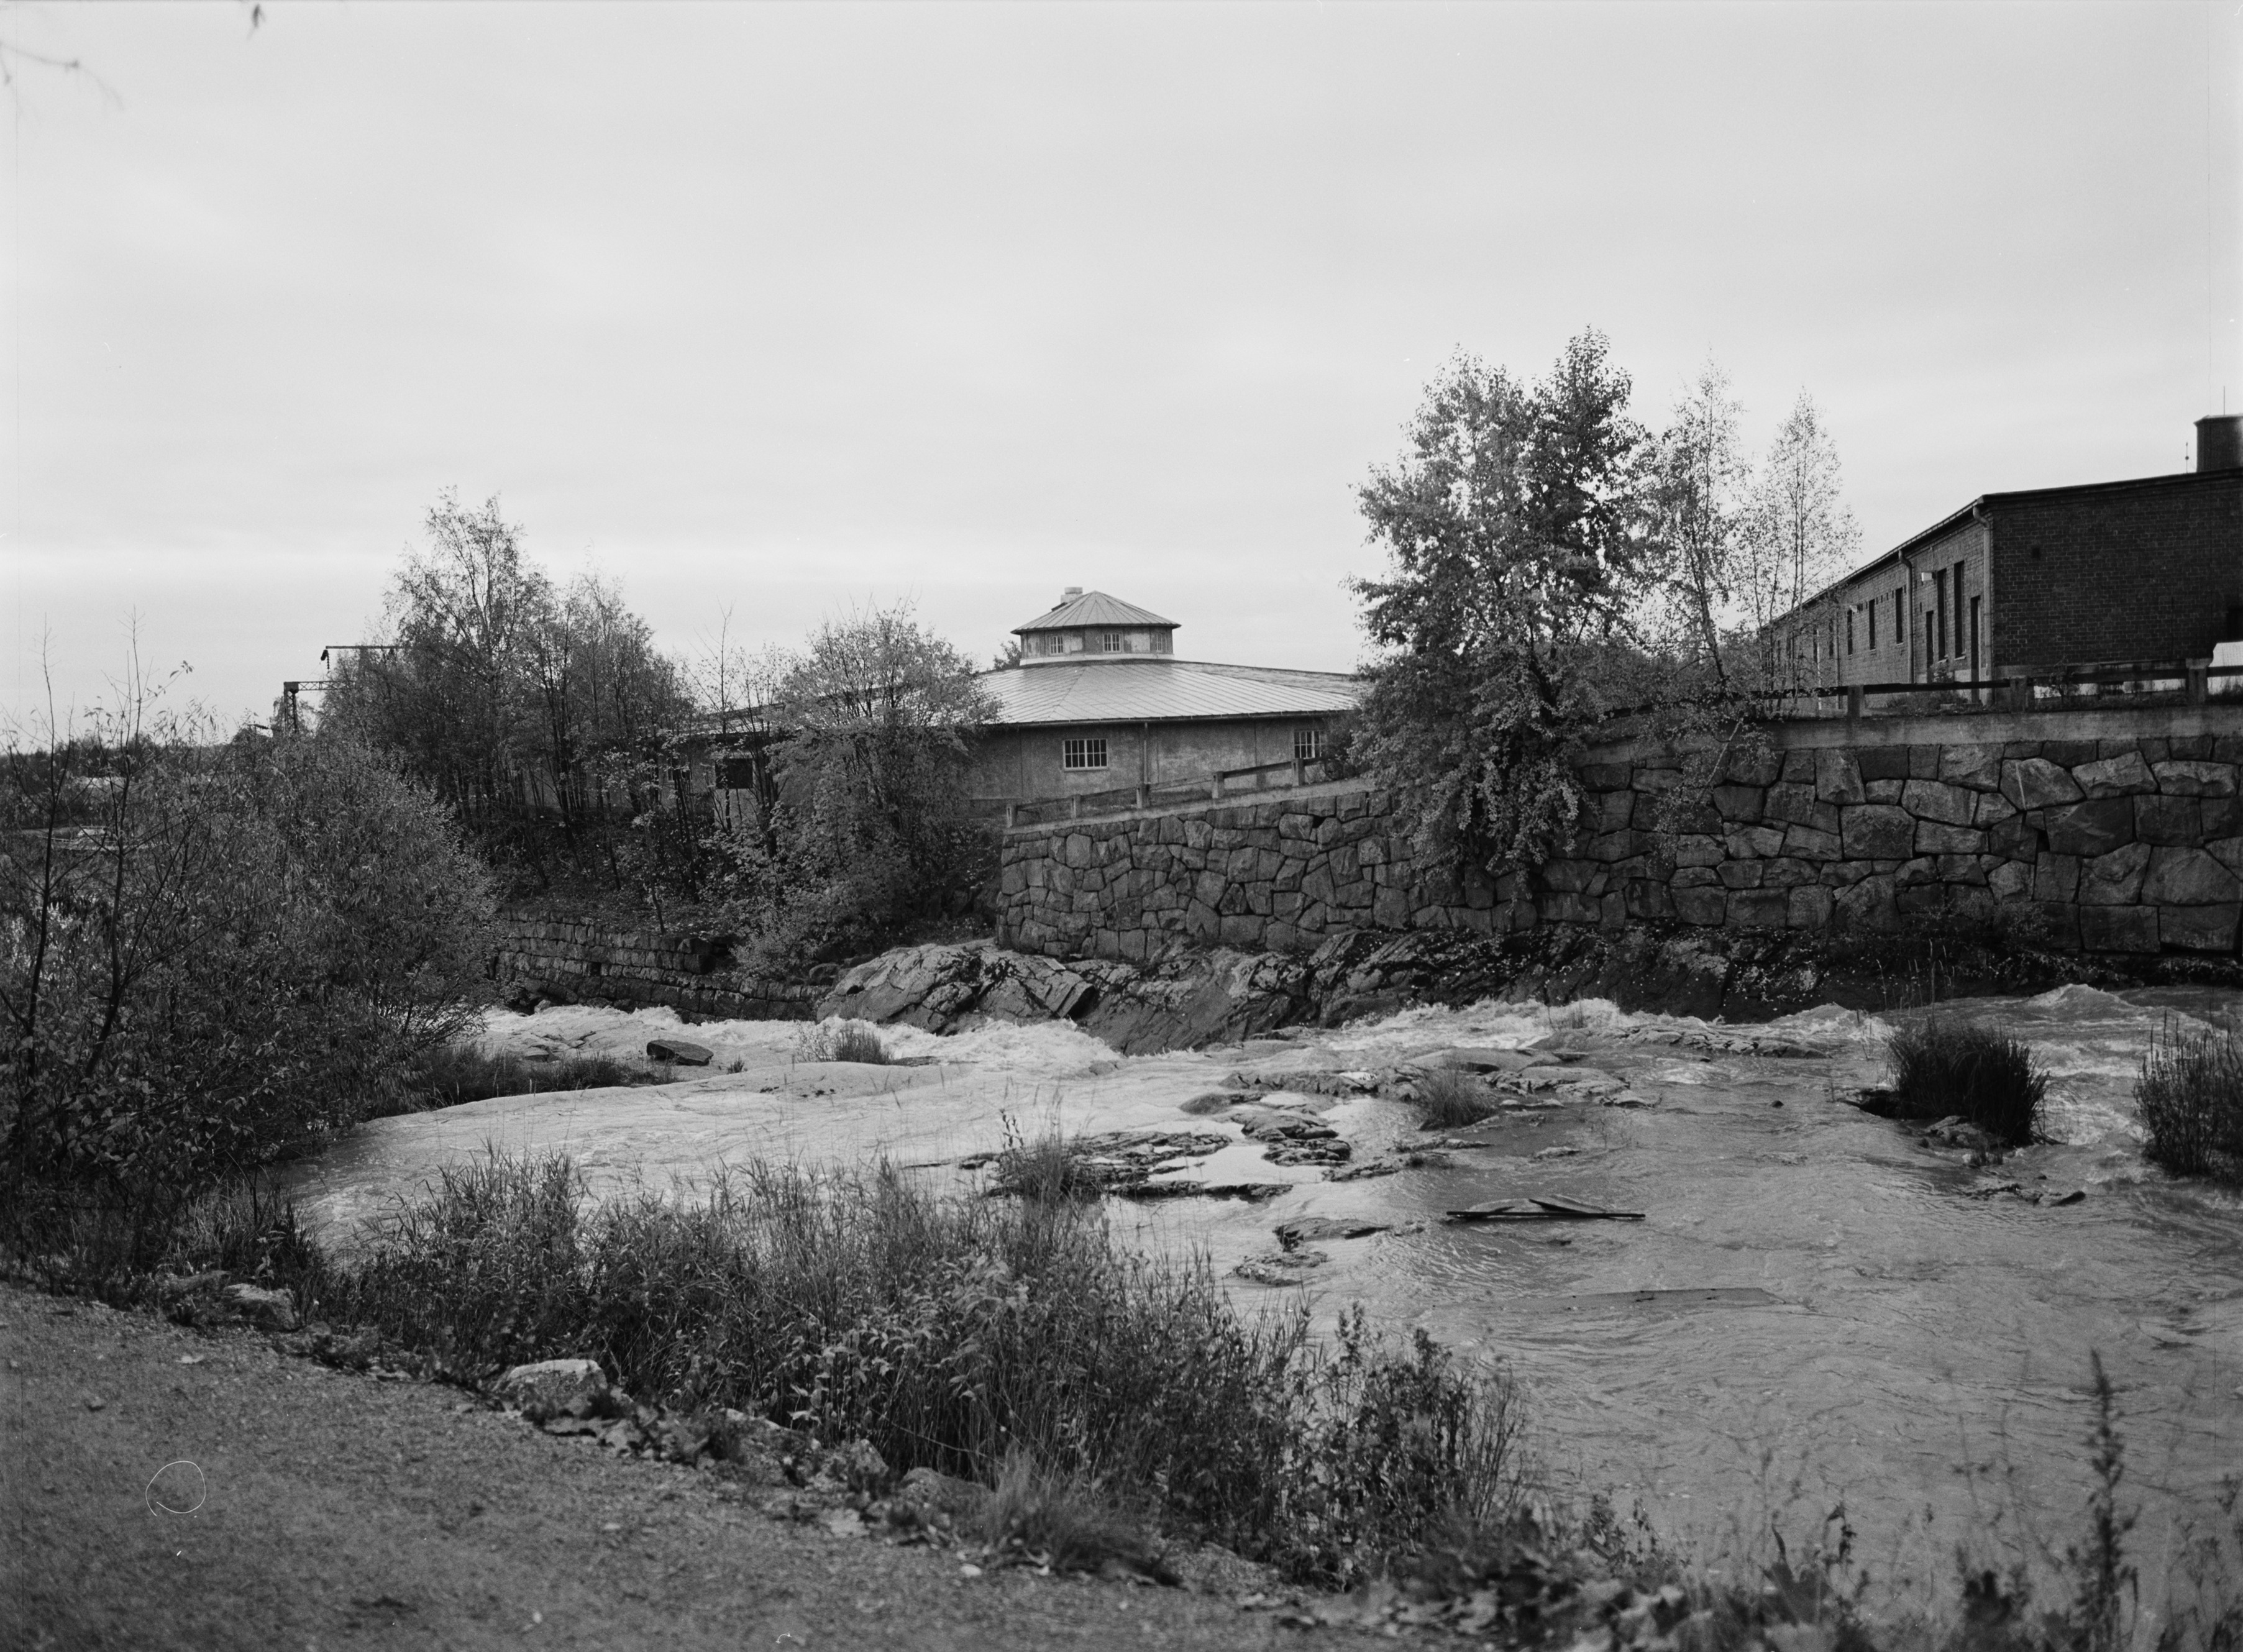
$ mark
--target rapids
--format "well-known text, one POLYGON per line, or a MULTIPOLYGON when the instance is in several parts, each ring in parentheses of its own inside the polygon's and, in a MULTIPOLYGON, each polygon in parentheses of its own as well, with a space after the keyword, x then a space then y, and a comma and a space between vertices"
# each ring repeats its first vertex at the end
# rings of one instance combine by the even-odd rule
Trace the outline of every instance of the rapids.
MULTIPOLYGON (((568 1151, 596 1191, 689 1189, 717 1165, 757 1158, 846 1164, 878 1156, 972 1183, 955 1162, 1020 1133, 1193 1129, 1236 1140, 1167 1178, 1285 1184, 1265 1200, 1193 1198, 1109 1204, 1115 1226, 1147 1247, 1202 1249, 1248 1306, 1304 1301, 1323 1323, 1355 1300, 1390 1328, 1423 1327, 1451 1347, 1507 1362, 1524 1384, 1535 1456, 1559 1485, 1640 1505, 1656 1528, 1703 1551, 1763 1552, 1771 1520, 1797 1542, 1842 1499, 1874 1569, 1944 1579, 1958 1542, 1986 1554, 2057 1553, 2078 1536, 2087 1484, 2089 1353, 2098 1352, 2118 1391, 2143 1576, 2156 1580, 2186 1524, 2211 1517, 2221 1479, 2243 1471, 2243 1199, 2145 1166, 2131 1095, 2137 1067, 2159 1023, 2228 1024, 2243 995, 2192 988, 2112 994, 2074 985, 2033 998, 1943 1004, 2029 1040, 2051 1075, 2050 1142, 1983 1169, 1842 1099, 1881 1080, 1884 1021, 1827 1008, 1748 1028, 1580 1004, 1410 1010, 1377 1022, 1207 1050, 1125 1058, 1069 1025, 989 1025, 947 1038, 886 1027, 890 1052, 926 1064, 887 1067, 802 1062, 799 1023, 711 1022, 680 1030, 672 1013, 560 1007, 489 1020, 485 1043, 525 1055, 642 1054, 648 1037, 673 1032, 713 1049, 716 1065, 665 1085, 509 1097, 369 1123, 293 1173, 299 1209, 332 1244, 363 1244, 396 1197, 484 1150, 568 1151), (1564 1083, 1456 1137, 1445 1165, 1338 1182, 1312 1165, 1274 1166, 1230 1118, 1181 1110, 1235 1075, 1371 1070, 1451 1047, 1539 1045, 1575 1058, 1564 1083), (1391 1224, 1376 1237, 1314 1243, 1330 1258, 1294 1289, 1248 1284, 1229 1270, 1271 1249, 1277 1223, 1310 1214, 1391 1224), (1447 1226, 1445 1210, 1538 1193, 1645 1212, 1645 1221, 1447 1226)), ((1283 1092, 1271 1099, 1318 1113, 1364 1159, 1430 1140, 1404 1102, 1283 1092)))

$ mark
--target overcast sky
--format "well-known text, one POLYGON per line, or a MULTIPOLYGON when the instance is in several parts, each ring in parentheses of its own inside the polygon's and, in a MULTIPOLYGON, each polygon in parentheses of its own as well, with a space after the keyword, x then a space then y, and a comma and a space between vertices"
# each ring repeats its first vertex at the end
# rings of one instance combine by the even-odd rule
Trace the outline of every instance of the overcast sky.
POLYGON ((6 138, 7 624, 0 690, 19 711, 39 694, 41 637, 62 699, 85 702, 120 665, 131 614, 152 662, 192 662, 194 691, 226 717, 266 712, 281 678, 316 676, 320 645, 370 635, 389 574, 441 489, 501 501, 549 567, 608 572, 677 652, 705 647, 729 607, 736 637, 785 643, 849 605, 913 597, 927 623, 981 657, 1071 583, 1103 589, 1182 622, 1179 652, 1204 658, 1347 670, 1360 653, 1345 576, 1372 570, 1351 489, 1394 454, 1425 380, 1459 347, 1534 375, 1583 325, 1603 328, 1654 423, 1708 353, 1732 372, 1755 448, 1804 386, 1834 430, 1869 553, 1986 492, 2183 469, 2196 416, 2243 403, 2240 340, 2243 11, 2137 1, 2118 6, 1269 6, 267 5, 258 30, 240 4, 8 8, 0 40, 84 63, 101 84, 17 60, 6 138))

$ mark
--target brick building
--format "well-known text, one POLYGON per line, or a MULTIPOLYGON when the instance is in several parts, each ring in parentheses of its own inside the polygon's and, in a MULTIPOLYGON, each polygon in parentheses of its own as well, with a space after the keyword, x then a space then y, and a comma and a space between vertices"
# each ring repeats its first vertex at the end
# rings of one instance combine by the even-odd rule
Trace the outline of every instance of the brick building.
POLYGON ((2012 672, 2050 666, 2208 659, 2219 642, 2243 638, 2243 415, 2199 420, 2196 469, 2173 475, 1985 495, 1820 592, 1770 628, 1782 676, 1802 684, 1991 683, 2012 672))

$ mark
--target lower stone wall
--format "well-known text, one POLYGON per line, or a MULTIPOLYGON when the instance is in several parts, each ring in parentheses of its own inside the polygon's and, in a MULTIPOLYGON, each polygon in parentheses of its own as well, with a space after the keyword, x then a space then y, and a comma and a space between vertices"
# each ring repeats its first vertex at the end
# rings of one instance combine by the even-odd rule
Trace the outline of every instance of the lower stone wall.
POLYGON ((1391 798, 1364 784, 1305 788, 1263 800, 1189 806, 1013 831, 1005 843, 998 917, 1000 943, 1050 955, 1151 960, 1187 944, 1300 952, 1347 930, 1460 928, 1499 934, 1552 923, 1606 927, 1659 921, 1731 928, 1818 930, 1836 921, 1876 930, 1937 920, 2010 926, 2042 946, 2112 953, 2234 953, 2243 903, 2243 707, 2207 706, 1778 725, 1726 755, 1704 799, 1661 805, 1685 781, 1681 758, 1650 743, 1600 749, 1580 771, 1586 802, 1578 839, 1530 877, 1424 866, 1394 826, 1391 798))
POLYGON ((585 920, 502 920, 492 972, 503 997, 513 1002, 604 1001, 626 1006, 667 1005, 690 1016, 718 1019, 804 1019, 826 988, 820 984, 750 980, 732 969, 728 942, 714 937, 623 929, 585 920))

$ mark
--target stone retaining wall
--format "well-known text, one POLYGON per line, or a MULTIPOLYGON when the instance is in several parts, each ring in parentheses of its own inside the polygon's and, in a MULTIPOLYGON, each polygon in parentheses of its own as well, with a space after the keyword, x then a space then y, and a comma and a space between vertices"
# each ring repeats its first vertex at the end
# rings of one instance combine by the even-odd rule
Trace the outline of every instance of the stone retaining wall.
POLYGON ((665 1004, 694 1016, 724 1019, 806 1019, 825 986, 750 980, 732 969, 728 943, 713 937, 622 929, 584 920, 513 920, 502 921, 492 972, 503 994, 513 1000, 607 1001, 625 1005, 665 1004))
POLYGON ((1600 750, 1580 772, 1586 795, 1582 829, 1565 853, 1527 878, 1423 866, 1392 826, 1390 798, 1367 785, 1314 787, 1263 800, 1190 806, 1014 831, 1004 844, 1000 943, 1050 955, 1151 960, 1188 943, 1298 952, 1347 930, 1458 928, 1499 934, 1551 923, 1617 927, 1641 920, 1743 929, 1820 929, 1836 921, 1878 930, 1929 919, 2011 924, 2042 945, 2101 952, 2235 952, 2243 899, 2243 708, 2169 708, 1783 725, 1726 759, 1709 796, 1660 819, 1660 799, 1684 782, 1680 758, 1650 744, 1600 750))

